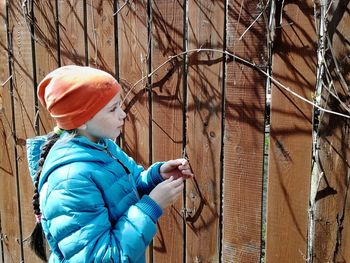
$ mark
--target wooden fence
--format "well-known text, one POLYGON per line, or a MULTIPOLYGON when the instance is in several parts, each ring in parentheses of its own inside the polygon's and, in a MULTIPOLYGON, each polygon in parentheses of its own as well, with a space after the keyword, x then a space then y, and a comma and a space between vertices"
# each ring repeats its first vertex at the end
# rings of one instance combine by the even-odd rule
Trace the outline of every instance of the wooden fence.
POLYGON ((35 96, 37 83, 50 71, 61 65, 76 64, 97 67, 112 73, 122 83, 128 117, 121 141, 122 147, 138 162, 146 166, 155 161, 188 156, 196 179, 188 181, 181 200, 165 211, 158 224, 158 233, 148 251, 148 261, 156 263, 171 262, 265 262, 269 263, 326 262, 350 262, 349 147, 349 123, 347 117, 317 111, 313 106, 298 98, 294 93, 325 108, 348 115, 350 71, 349 60, 350 41, 350 1, 323 1, 163 0, 93 0, 0 0, 0 79, 2 84, 0 91, 0 151, 1 155, 0 178, 0 212, 1 262, 39 262, 23 240, 31 233, 34 222, 31 200, 33 190, 27 167, 25 147, 26 138, 49 132, 55 125, 40 106, 35 96), (266 105, 266 89, 271 90, 271 104, 266 105), (326 11, 327 24, 322 18, 326 11))

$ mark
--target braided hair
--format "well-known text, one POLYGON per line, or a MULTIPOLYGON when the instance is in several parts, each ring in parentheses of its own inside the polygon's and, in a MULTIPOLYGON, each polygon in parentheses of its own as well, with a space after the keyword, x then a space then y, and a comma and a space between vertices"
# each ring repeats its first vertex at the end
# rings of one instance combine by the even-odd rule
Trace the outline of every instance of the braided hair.
POLYGON ((30 246, 37 256, 43 260, 47 262, 47 259, 44 238, 44 234, 41 223, 41 213, 39 201, 39 191, 38 189, 40 177, 45 160, 50 150, 59 138, 60 136, 57 132, 52 132, 48 134, 47 140, 42 147, 41 151, 34 183, 34 194, 32 200, 33 207, 36 218, 36 223, 33 231, 30 236, 30 246))

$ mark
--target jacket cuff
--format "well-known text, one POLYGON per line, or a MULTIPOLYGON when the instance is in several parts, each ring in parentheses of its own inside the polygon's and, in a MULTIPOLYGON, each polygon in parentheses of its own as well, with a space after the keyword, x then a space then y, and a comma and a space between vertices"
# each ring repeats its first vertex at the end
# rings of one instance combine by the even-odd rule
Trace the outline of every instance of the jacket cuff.
POLYGON ((163 212, 162 208, 150 197, 148 195, 144 195, 142 198, 136 205, 141 211, 150 216, 153 221, 156 222, 162 214, 163 212))
POLYGON ((160 174, 160 167, 165 163, 163 162, 157 162, 153 164, 151 168, 151 179, 154 185, 155 186, 162 182, 164 180, 160 174))

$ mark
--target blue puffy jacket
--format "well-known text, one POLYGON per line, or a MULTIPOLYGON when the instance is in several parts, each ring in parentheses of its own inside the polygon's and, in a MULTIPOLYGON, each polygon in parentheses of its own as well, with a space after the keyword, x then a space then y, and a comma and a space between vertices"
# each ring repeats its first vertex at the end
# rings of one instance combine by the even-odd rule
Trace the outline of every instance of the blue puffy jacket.
MULTIPOLYGON (((50 262, 145 262, 145 251, 156 232, 156 222, 162 213, 162 209, 148 195, 155 186, 163 180, 158 171, 162 163, 156 163, 145 171, 121 150, 112 140, 104 139, 99 143, 94 143, 82 136, 67 140, 67 133, 64 133, 51 149, 45 161, 39 183, 40 203, 42 214, 42 225, 51 250, 50 262)), ((41 145, 47 140, 44 135, 27 140, 27 154, 30 173, 34 182, 41 145)))

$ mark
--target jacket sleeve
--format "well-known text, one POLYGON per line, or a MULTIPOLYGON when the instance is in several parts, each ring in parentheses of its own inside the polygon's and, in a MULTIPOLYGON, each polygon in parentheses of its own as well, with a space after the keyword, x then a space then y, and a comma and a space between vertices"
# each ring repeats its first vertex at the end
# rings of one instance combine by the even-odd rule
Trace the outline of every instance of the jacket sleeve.
POLYGON ((156 222, 162 213, 162 209, 147 195, 143 196, 136 204, 130 206, 113 226, 109 219, 109 214, 100 190, 90 177, 75 172, 74 178, 69 178, 69 185, 67 180, 63 180, 51 190, 44 190, 48 186, 43 187, 44 193, 41 192, 41 206, 43 214, 43 227, 49 241, 55 240, 58 249, 64 258, 70 262, 91 262, 93 258, 94 262, 118 262, 122 263, 131 262, 137 262, 144 255, 146 248, 156 233, 156 222))
POLYGON ((141 197, 142 195, 149 194, 153 189, 153 188, 163 181, 163 179, 159 172, 160 166, 165 162, 157 162, 151 165, 148 169, 144 170, 144 168, 140 165, 139 165, 121 149, 120 150, 119 146, 110 140, 108 146, 111 152, 122 162, 127 166, 135 181, 137 189, 141 197))
POLYGON ((163 163, 164 162, 157 162, 153 164, 146 170, 144 170, 142 166, 136 164, 132 158, 130 158, 130 165, 133 167, 131 172, 135 180, 137 189, 141 196, 149 194, 153 189, 156 186, 164 180, 161 176, 159 171, 160 167, 163 163))

